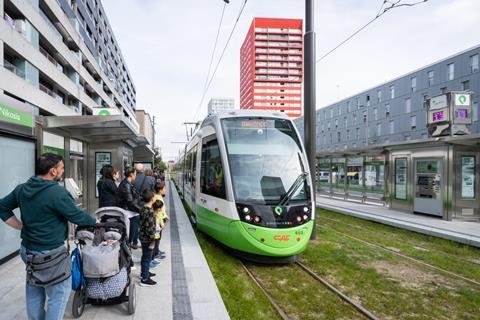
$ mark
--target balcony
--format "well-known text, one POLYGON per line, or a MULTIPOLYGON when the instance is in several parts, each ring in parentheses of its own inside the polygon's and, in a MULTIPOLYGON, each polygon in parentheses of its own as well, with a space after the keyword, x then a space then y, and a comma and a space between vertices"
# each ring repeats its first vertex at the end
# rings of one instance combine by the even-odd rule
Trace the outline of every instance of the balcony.
POLYGON ((25 79, 25 71, 16 67, 15 65, 8 61, 4 59, 4 68, 5 68, 10 71, 14 73, 18 76, 22 78, 23 79, 25 79))

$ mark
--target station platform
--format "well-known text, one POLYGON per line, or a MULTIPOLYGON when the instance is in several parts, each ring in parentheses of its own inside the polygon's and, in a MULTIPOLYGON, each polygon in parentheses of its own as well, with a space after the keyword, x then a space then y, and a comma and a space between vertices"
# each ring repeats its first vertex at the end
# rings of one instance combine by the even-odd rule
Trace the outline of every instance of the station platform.
POLYGON ((474 222, 447 221, 437 217, 432 217, 425 215, 419 215, 390 209, 387 207, 334 199, 318 195, 316 197, 316 207, 334 211, 359 218, 369 220, 388 225, 413 231, 466 244, 480 248, 480 223, 474 222))
MULTIPOLYGON (((133 250, 133 255, 136 269, 132 271, 132 280, 136 283, 137 299, 136 311, 134 315, 127 315, 127 304, 107 306, 98 306, 86 305, 84 313, 80 319, 94 320, 143 319, 182 320, 197 319, 230 319, 211 272, 191 226, 178 194, 173 183, 168 183, 168 191, 166 199, 167 211, 171 219, 163 233, 160 246, 161 250, 166 252, 167 257, 152 272, 156 273, 155 280, 159 283, 154 287, 141 287, 139 284, 141 249, 133 250)), ((16 257, 0 266, 0 304, 2 311, 1 320, 19 320, 26 319, 25 304, 25 266, 19 257, 16 257)), ((72 293, 65 314, 65 319, 74 319, 71 311, 72 293)))

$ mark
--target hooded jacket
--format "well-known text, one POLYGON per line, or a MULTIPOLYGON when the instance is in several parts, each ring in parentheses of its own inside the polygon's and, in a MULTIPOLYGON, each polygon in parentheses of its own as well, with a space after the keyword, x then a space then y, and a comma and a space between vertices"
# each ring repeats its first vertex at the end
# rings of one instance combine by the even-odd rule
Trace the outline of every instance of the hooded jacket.
POLYGON ((14 215, 13 210, 20 207, 23 228, 21 232, 22 243, 27 249, 39 251, 53 249, 63 245, 67 237, 68 227, 68 222, 83 226, 92 226, 96 224, 96 219, 86 212, 77 207, 73 198, 67 190, 55 181, 45 180, 36 176, 32 176, 26 183, 18 185, 13 191, 4 198, 0 200, 0 218, 5 221, 14 215))

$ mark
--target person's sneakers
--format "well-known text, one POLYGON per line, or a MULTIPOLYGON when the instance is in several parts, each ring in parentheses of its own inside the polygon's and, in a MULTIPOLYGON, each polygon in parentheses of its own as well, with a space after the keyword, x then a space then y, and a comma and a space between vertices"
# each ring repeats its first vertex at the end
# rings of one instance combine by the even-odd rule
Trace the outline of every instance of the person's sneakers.
POLYGON ((139 246, 135 244, 133 244, 130 246, 132 247, 130 248, 135 250, 139 248, 139 246))
MULTIPOLYGON (((149 272, 149 278, 156 276, 156 274, 151 272, 149 272)), ((139 279, 142 280, 141 274, 140 276, 139 274, 139 279)))
POLYGON ((154 268, 158 267, 158 263, 157 263, 153 260, 152 260, 149 265, 150 270, 151 269, 155 269, 154 268))
POLYGON ((145 280, 141 280, 140 285, 140 286, 144 286, 149 287, 154 286, 158 283, 150 278, 149 278, 145 280))

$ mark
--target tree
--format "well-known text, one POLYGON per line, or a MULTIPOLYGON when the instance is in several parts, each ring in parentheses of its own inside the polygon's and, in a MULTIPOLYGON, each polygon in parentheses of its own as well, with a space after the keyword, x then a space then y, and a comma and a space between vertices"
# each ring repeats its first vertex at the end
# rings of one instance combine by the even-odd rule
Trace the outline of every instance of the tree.
POLYGON ((158 149, 155 150, 154 161, 154 166, 159 168, 160 171, 165 171, 166 167, 165 163, 163 162, 161 154, 158 149))

